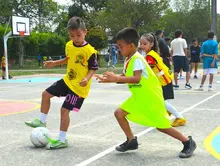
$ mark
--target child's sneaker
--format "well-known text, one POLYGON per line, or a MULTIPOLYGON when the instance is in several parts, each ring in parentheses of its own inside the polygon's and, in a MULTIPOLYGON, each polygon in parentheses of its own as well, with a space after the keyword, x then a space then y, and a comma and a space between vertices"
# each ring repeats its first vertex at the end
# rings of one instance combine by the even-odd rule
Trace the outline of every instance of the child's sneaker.
POLYGON ((173 127, 184 126, 186 123, 186 119, 184 118, 176 118, 171 125, 173 127))
POLYGON ((173 85, 173 87, 176 91, 177 90, 179 89, 179 85, 173 85))
POLYGON ((198 79, 197 75, 194 75, 194 79, 198 79))
POLYGON ((2 78, 2 80, 5 80, 6 79, 3 75, 2 78))
POLYGON ((125 151, 138 149, 138 146, 137 137, 136 137, 129 142, 127 138, 127 141, 120 145, 116 147, 116 150, 120 152, 125 152, 125 151))
POLYGON ((208 91, 213 91, 213 87, 211 86, 209 86, 208 89, 208 91))
POLYGON ((187 158, 191 157, 193 153, 196 148, 196 144, 194 140, 193 140, 191 136, 187 137, 189 138, 189 141, 183 142, 182 142, 184 146, 183 150, 179 153, 179 157, 182 158, 187 158))
POLYGON ((68 142, 66 139, 65 142, 61 142, 60 140, 53 140, 49 139, 49 143, 47 144, 46 149, 50 150, 54 149, 67 148, 68 146, 68 142))
POLYGON ((197 91, 203 91, 203 87, 202 86, 200 86, 194 89, 197 91))
POLYGON ((188 83, 186 83, 185 86, 186 89, 191 89, 193 87, 188 83))
POLYGON ((39 127, 46 127, 46 123, 41 122, 37 117, 36 119, 35 119, 31 121, 26 121, 25 123, 26 125, 34 128, 39 127))

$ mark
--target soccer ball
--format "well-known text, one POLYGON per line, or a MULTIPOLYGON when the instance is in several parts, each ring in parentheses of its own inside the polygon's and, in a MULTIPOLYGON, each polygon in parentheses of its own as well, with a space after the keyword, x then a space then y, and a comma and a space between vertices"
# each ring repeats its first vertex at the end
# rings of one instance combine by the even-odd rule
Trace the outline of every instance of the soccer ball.
POLYGON ((30 134, 30 139, 34 146, 37 147, 43 147, 47 145, 48 143, 48 138, 51 138, 50 133, 48 129, 44 127, 36 127, 38 128, 34 128, 32 131, 31 136, 30 134))

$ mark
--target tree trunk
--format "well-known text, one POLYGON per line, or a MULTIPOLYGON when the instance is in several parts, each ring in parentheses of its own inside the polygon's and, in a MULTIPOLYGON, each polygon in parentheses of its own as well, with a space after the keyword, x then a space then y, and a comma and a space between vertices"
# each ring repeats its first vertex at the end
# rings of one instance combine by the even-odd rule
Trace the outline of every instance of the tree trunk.
POLYGON ((22 68, 23 68, 24 64, 24 46, 22 41, 20 38, 19 45, 19 67, 22 68))

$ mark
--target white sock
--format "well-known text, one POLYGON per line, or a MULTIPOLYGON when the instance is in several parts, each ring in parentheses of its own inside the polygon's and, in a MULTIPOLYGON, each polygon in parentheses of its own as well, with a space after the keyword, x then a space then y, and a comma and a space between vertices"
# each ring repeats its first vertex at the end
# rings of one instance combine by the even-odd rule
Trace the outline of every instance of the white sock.
POLYGON ((40 112, 39 119, 42 123, 46 123, 47 118, 47 114, 41 113, 40 112))
POLYGON ((166 100, 165 99, 165 104, 167 111, 171 113, 177 118, 184 118, 176 109, 173 105, 172 105, 166 100))
POLYGON ((197 72, 195 72, 194 75, 197 76, 197 72))
POLYGON ((66 133, 68 132, 64 131, 60 131, 59 133, 59 137, 58 140, 59 140, 64 143, 65 143, 66 137, 66 133))

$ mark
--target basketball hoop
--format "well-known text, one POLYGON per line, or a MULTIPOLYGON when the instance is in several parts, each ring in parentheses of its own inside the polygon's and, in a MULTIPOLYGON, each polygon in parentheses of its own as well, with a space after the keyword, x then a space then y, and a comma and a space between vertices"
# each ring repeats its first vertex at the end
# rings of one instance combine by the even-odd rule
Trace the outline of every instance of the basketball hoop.
POLYGON ((23 31, 19 31, 19 35, 22 37, 23 37, 25 32, 23 31))

